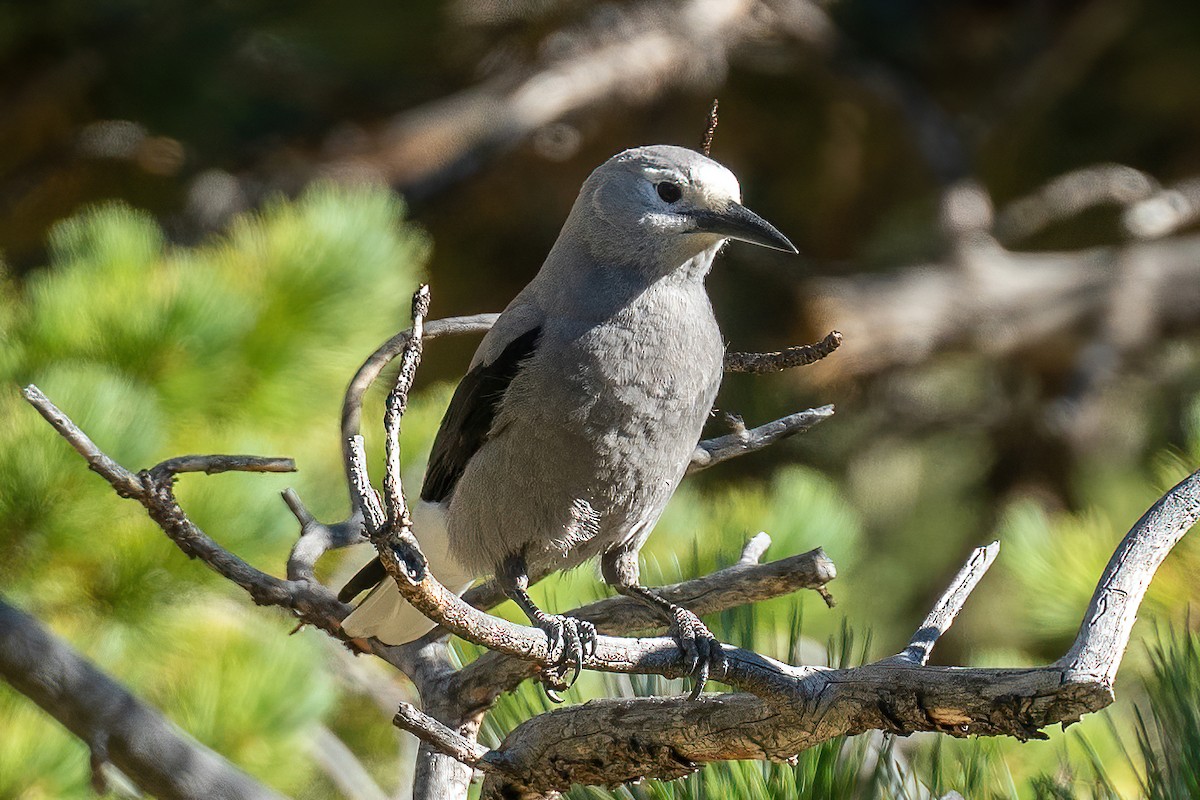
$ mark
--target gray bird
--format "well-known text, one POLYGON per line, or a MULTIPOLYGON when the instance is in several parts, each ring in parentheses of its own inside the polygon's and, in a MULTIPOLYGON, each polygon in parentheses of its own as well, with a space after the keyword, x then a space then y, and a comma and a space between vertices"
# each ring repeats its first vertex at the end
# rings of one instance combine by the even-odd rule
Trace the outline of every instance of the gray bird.
MULTIPOLYGON (((507 307, 481 343, 446 412, 432 449, 419 504, 413 509, 414 529, 434 575, 452 590, 465 591, 476 578, 489 574, 549 638, 552 653, 562 646, 562 668, 574 661, 577 676, 585 652, 595 646, 595 631, 591 623, 539 610, 527 593, 530 574, 574 567, 598 555, 604 580, 619 593, 642 600, 661 613, 692 667, 698 695, 709 672, 724 660, 719 643, 695 615, 640 584, 638 553, 687 469, 721 382, 725 347, 703 283, 720 248, 731 238, 793 253, 797 249, 771 224, 741 205, 740 186, 729 169, 696 152, 672 145, 630 149, 609 159, 589 176, 541 270, 507 307)), ((348 634, 398 644, 417 639, 435 625, 406 603, 376 561, 353 578, 339 595, 346 601, 375 584, 375 589, 342 624, 348 634)))

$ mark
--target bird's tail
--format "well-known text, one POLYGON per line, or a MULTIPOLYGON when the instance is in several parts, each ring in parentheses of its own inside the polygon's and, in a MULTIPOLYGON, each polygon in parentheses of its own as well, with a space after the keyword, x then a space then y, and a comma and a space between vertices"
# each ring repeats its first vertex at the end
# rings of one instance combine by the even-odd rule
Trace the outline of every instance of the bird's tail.
MULTIPOLYGON (((393 580, 389 576, 374 589, 342 623, 343 631, 355 638, 375 637, 386 644, 397 645, 413 641, 433 629, 436 624, 404 600, 393 580)), ((440 504, 421 502, 413 510, 413 528, 432 573, 443 585, 460 595, 470 587, 476 576, 466 569, 451 555, 443 508, 440 504)))

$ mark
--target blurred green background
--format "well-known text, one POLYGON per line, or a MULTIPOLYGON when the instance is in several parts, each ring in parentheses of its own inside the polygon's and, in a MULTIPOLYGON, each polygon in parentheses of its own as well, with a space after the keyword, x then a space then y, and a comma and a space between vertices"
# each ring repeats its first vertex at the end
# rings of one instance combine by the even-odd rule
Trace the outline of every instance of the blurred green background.
MULTIPOLYGON (((332 736, 348 745, 385 793, 404 795, 414 744, 389 724, 404 682, 290 622, 183 557, 132 503, 120 501, 19 397, 19 386, 34 381, 114 457, 133 469, 191 451, 294 456, 298 475, 185 477, 179 495, 196 522, 258 567, 280 574, 296 528, 277 492, 292 485, 323 520, 345 515, 336 420, 344 383, 375 345, 406 324, 409 294, 421 279, 432 283, 434 316, 500 310, 540 265, 585 175, 609 154, 642 143, 698 144, 712 97, 722 100, 713 156, 738 173, 747 203, 797 243, 800 259, 732 245, 710 279, 710 292, 732 349, 775 349, 841 329, 847 344, 823 364, 785 375, 729 377, 718 403, 753 424, 831 401, 838 415, 806 435, 688 480, 644 552, 649 581, 675 581, 733 559, 748 535, 769 531, 775 558, 823 545, 839 566, 832 612, 816 596, 781 599, 709 620, 727 640, 782 658, 844 663, 898 651, 973 547, 999 538, 1002 555, 934 656, 935 663, 1027 665, 1057 659, 1072 638, 1095 581, 1117 541, 1148 505, 1200 462, 1200 246, 1194 237, 1200 164, 1200 6, 1180 0, 838 2, 501 2, 223 3, 51 0, 0 7, 0 590, 205 743, 280 790, 302 798, 342 797, 323 763, 332 736), (1037 193, 1049 180, 1102 163, 1130 168, 1111 180, 1037 193), (966 275, 977 281, 943 296, 907 278, 966 275), (1043 224, 1022 226, 1021 197, 1060 208, 1043 224), (992 291, 1031 282, 1034 301, 991 304, 992 291), (919 329, 924 313, 949 307, 936 336, 919 329), (975 207, 984 220, 964 235, 951 223, 975 207)), ((930 797, 1196 797, 1200 666, 1189 604, 1199 598, 1200 544, 1185 538, 1156 578, 1119 679, 1115 706, 1046 742, 857 739, 816 748, 795 766, 717 765, 684 782, 617 791, 617 797, 930 797)), ((0 799, 89 797, 87 749, 21 696, 0 684, 0 799)), ((448 395, 476 343, 467 339, 430 345, 404 435, 405 459, 416 481, 448 395)), ((585 569, 537 587, 551 608, 566 608, 603 590, 585 569)), ((529 686, 497 708, 484 732, 490 743, 545 702, 529 686)), ((679 689, 656 681, 588 676, 569 697, 679 689)), ((331 556, 323 574, 333 583, 353 567, 331 556)))

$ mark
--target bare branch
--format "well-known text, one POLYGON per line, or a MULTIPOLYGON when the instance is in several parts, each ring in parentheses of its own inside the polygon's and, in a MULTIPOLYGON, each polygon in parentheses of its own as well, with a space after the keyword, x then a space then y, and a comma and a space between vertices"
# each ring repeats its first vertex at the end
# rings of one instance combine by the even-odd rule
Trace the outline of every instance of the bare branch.
POLYGON ((995 225, 997 238, 1008 245, 1028 238, 1054 223, 1077 215, 1098 205, 1109 204, 1128 207, 1153 195, 1159 188, 1157 181, 1150 176, 1129 166, 1111 163, 1103 163, 1089 166, 1069 172, 1050 181, 1031 194, 1009 203, 997 216, 995 225))
POLYGON ((401 702, 393 721, 396 726, 411 733, 421 740, 430 744, 464 764, 473 765, 485 770, 491 768, 484 758, 489 752, 487 748, 455 732, 407 702, 401 702))
MULTIPOLYGON (((812 281, 803 293, 808 316, 817 324, 836 323, 850 335, 838 364, 841 376, 864 374, 922 361, 943 350, 965 348, 1001 357, 1048 342, 1095 340, 1078 354, 1080 377, 1072 383, 1085 388, 1097 385, 1096 373, 1115 370, 1123 357, 1164 329, 1195 325, 1200 316, 1200 237, 1181 235, 1163 239, 1200 219, 1200 179, 1191 179, 1160 191, 1152 179, 1120 165, 1097 165, 1062 177, 1033 197, 1014 204, 1004 211, 996 228, 1005 241, 1014 241, 1060 215, 1068 215, 1101 201, 1128 203, 1121 222, 1134 241, 1115 246, 1063 252, 1014 252, 1006 249, 985 230, 975 230, 967 241, 960 240, 945 261, 905 266, 889 273, 812 281)), ((986 206, 990 200, 978 189, 970 207, 986 206)), ((970 198, 960 185, 947 200, 970 198)))
POLYGON ((408 398, 423 351, 424 319, 428 312, 430 301, 429 285, 421 285, 413 295, 412 304, 413 325, 408 342, 402 353, 400 366, 396 382, 387 399, 384 421, 385 429, 385 458, 384 491, 387 518, 391 527, 410 527, 411 523, 408 519, 408 510, 400 482, 400 446, 399 439, 401 419, 407 408, 408 398))
MULTIPOLYGON (((723 695, 691 701, 680 698, 640 698, 596 701, 539 715, 515 728, 491 759, 502 764, 505 772, 488 775, 482 797, 495 798, 564 790, 572 783, 610 784, 648 777, 675 778, 711 760, 784 758, 833 737, 876 729, 905 735, 917 731, 936 731, 954 736, 1007 735, 1023 740, 1046 737, 1040 729, 1055 723, 1069 724, 1112 703, 1112 682, 1146 587, 1166 553, 1200 517, 1200 470, 1178 484, 1142 517, 1118 547, 1096 590, 1075 643, 1063 658, 1049 666, 1020 669, 930 667, 915 663, 927 652, 921 632, 913 641, 920 653, 913 658, 894 657, 860 667, 836 670, 765 662, 755 665, 731 664, 731 669, 771 670, 777 673, 770 699, 743 694, 723 695)), ((995 556, 996 544, 977 550, 923 626, 942 630, 995 556)), ((734 663, 743 656, 741 651, 730 654, 734 663)))
POLYGON ((473 87, 393 117, 386 127, 364 138, 363 143, 323 168, 324 174, 338 178, 371 176, 401 188, 409 197, 427 194, 472 171, 485 157, 508 149, 539 130, 581 111, 614 100, 642 104, 678 85, 713 85, 724 72, 729 53, 738 45, 764 29, 755 12, 762 9, 761 2, 709 3, 699 0, 648 2, 609 11, 605 26, 582 25, 558 34, 560 57, 511 70, 473 87))
POLYGON ((314 571, 317 560, 329 550, 347 546, 362 541, 362 518, 359 512, 346 521, 327 525, 316 520, 293 489, 289 488, 282 493, 282 497, 300 524, 301 532, 289 555, 287 566, 287 576, 289 580, 304 580, 315 581, 314 571))
POLYGON ((23 389, 23 394, 27 401, 83 456, 89 467, 107 480, 120 496, 128 498, 138 497, 142 492, 141 481, 136 476, 103 453, 87 435, 46 397, 36 386, 30 384, 23 389))
POLYGON ((92 746, 94 766, 108 760, 146 792, 168 800, 191 800, 197 797, 256 800, 282 800, 282 796, 255 781, 213 751, 194 740, 62 641, 45 630, 35 619, 0 600, 0 673, 14 688, 34 701, 75 735, 92 746))
POLYGON ((348 450, 351 467, 351 485, 357 496, 356 505, 363 509, 367 531, 377 531, 382 529, 386 522, 386 517, 380 497, 370 482, 367 471, 364 438, 360 435, 356 435, 349 440, 348 450))
MULTIPOLYGON (((488 775, 488 797, 505 788, 531 787, 544 794, 578 781, 610 783, 644 775, 673 777, 701 762, 720 758, 785 757, 836 735, 879 729, 900 733, 931 729, 959 736, 974 734, 1037 738, 1045 725, 1073 721, 1112 702, 1111 685, 1147 584, 1168 551, 1200 515, 1200 472, 1178 484, 1145 515, 1122 542, 1098 586, 1075 644, 1063 659, 1049 666, 1027 669, 934 668, 920 665, 937 635, 944 631, 995 554, 994 547, 982 549, 959 575, 910 646, 910 659, 894 658, 848 670, 789 666, 749 651, 726 647, 728 667, 722 681, 747 692, 694 701, 672 698, 601 701, 536 717, 517 728, 487 762, 505 771, 488 775)), ((348 610, 326 590, 307 581, 283 581, 256 570, 218 546, 184 516, 172 494, 173 477, 142 472, 136 498, 179 547, 248 590, 257 603, 281 605, 337 636, 343 636, 337 623, 348 610)), ((402 709, 402 722, 422 726, 428 740, 478 764, 481 748, 471 743, 481 709, 495 696, 480 692, 481 663, 505 664, 491 653, 457 676, 447 673, 444 646, 418 642, 400 649, 371 645, 373 651, 419 676, 422 691, 447 700, 438 713, 444 717, 469 717, 462 734, 451 734, 402 709)), ((468 606, 427 575, 404 575, 390 547, 377 548, 407 600, 449 630, 499 652, 544 665, 550 657, 544 632, 496 619, 468 606)), ((584 662, 589 669, 681 677, 685 668, 674 640, 663 638, 616 638, 605 635, 584 662)), ((704 614, 706 602, 729 601, 729 591, 750 585, 745 575, 779 570, 786 561, 764 565, 744 562, 673 589, 701 590, 705 582, 716 584, 710 592, 684 602, 704 614)), ((26 396, 54 410, 48 417, 66 438, 89 442, 82 450, 116 488, 125 474, 32 386, 26 396)), ((360 505, 366 509, 371 528, 390 525, 366 476, 360 436, 348 445, 360 505)), ((615 628, 639 624, 634 608, 620 609, 621 598, 601 602, 578 612, 615 628)), ((521 670, 493 670, 492 687, 502 686, 521 670)), ((292 506, 302 524, 311 516, 297 503, 292 506)), ((111 752, 111 743, 95 737, 99 753, 111 752)), ((833 576, 829 568, 817 581, 821 585, 833 576)), ((746 548, 754 560, 761 545, 746 548)), ((815 568, 823 556, 809 553, 815 568)))
POLYGON ((1125 229, 1133 236, 1143 239, 1160 238, 1176 232, 1200 219, 1200 178, 1181 182, 1154 195, 1145 198, 1127 208, 1122 220, 1125 229))
POLYGON ((324 773, 347 800, 388 800, 388 796, 375 782, 366 769, 346 744, 331 730, 323 725, 318 725, 314 728, 311 751, 314 760, 324 773))
MULTIPOLYGON (((341 429, 346 476, 349 482, 352 478, 348 443, 353 437, 361 433, 361 419, 363 399, 367 391, 390 362, 404 351, 412 334, 411 329, 401 332, 390 338, 378 347, 359 368, 349 384, 343 400, 341 416, 341 429)), ((424 322, 422 338, 426 341, 443 336, 485 332, 490 329, 500 315, 492 313, 424 322)), ((351 503, 357 502, 356 492, 351 488, 351 503)))
POLYGON ((972 591, 990 567, 999 552, 1000 544, 996 541, 984 547, 977 548, 953 580, 950 586, 937 602, 908 645, 896 658, 920 665, 926 664, 936 642, 950 627, 972 591))
POLYGON ((743 429, 727 435, 701 441, 697 446, 686 474, 692 474, 732 458, 760 450, 782 439, 805 431, 834 415, 834 406, 828 405, 802 411, 749 430, 743 429))
POLYGON ((262 457, 243 455, 188 455, 168 459, 152 467, 149 471, 157 476, 202 472, 211 475, 229 471, 282 473, 297 471, 294 459, 277 457, 262 457))
POLYGON ((822 341, 814 344, 792 346, 782 351, 761 353, 737 352, 727 353, 725 357, 725 371, 758 374, 778 372, 791 368, 808 365, 828 356, 839 347, 842 341, 842 334, 835 330, 826 335, 822 341))
MULTIPOLYGON (((835 566, 821 548, 762 565, 745 559, 745 553, 769 544, 769 537, 760 533, 748 543, 741 559, 736 564, 695 579, 658 588, 658 592, 667 600, 690 609, 699 615, 706 615, 807 589, 822 591, 837 575, 835 566)), ((487 707, 500 695, 536 674, 538 665, 490 651, 464 667, 449 680, 450 691, 460 697, 467 707, 487 707)), ((640 603, 626 597, 611 597, 568 611, 571 616, 592 622, 600 632, 616 635, 644 631, 660 632, 666 629, 661 619, 640 603)))
POLYGON ((760 532, 745 543, 737 563, 739 565, 755 565, 759 563, 762 557, 771 544, 771 537, 765 532, 760 532))
POLYGON ((56 407, 34 385, 25 388, 25 396, 44 417, 87 458, 90 466, 110 483, 120 496, 138 500, 171 540, 189 557, 198 558, 214 571, 245 589, 258 605, 275 605, 290 609, 306 624, 312 624, 343 639, 339 621, 349 613, 350 607, 338 601, 328 589, 312 581, 281 580, 257 569, 222 547, 191 521, 177 504, 172 487, 174 476, 170 474, 145 472, 134 475, 107 456, 60 410, 56 407), (135 491, 128 490, 129 477, 138 483, 135 491))
POLYGON ((1098 681, 1105 687, 1111 686, 1127 645, 1140 604, 1157 569, 1173 547, 1195 524, 1200 515, 1200 470, 1178 483, 1143 515, 1124 538, 1112 556, 1095 590, 1075 641, 1068 652, 1057 664, 1066 670, 1071 680, 1078 682, 1098 681))

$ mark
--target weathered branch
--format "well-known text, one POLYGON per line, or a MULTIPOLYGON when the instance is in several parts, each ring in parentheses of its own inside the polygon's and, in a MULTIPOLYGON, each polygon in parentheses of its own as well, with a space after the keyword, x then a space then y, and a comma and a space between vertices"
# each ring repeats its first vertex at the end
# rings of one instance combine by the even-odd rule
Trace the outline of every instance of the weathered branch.
POLYGON ((931 667, 920 664, 933 640, 923 630, 943 631, 996 554, 995 544, 976 551, 936 606, 904 654, 850 669, 795 667, 767 661, 747 668, 775 671, 771 695, 731 694, 690 701, 679 698, 642 698, 601 700, 540 715, 515 728, 489 760, 501 768, 486 777, 483 798, 542 797, 576 783, 610 784, 650 777, 669 779, 684 775, 706 762, 731 759, 783 759, 833 737, 876 729, 904 735, 917 731, 936 731, 954 736, 1007 735, 1023 740, 1046 737, 1040 729, 1055 723, 1069 724, 1112 703, 1112 682, 1145 589, 1168 551, 1200 517, 1200 475, 1198 471, 1177 485, 1138 521, 1120 544, 1096 590, 1077 639, 1064 658, 1048 666, 1019 669, 931 667))
POLYGON ((109 761, 147 793, 168 800, 194 800, 201 797, 219 800, 282 800, 282 796, 259 783, 208 748, 193 739, 27 615, 0 600, 0 675, 90 746, 95 759, 109 761))
MULTIPOLYGON (((336 528, 318 525, 293 491, 284 496, 305 532, 300 539, 312 549, 296 545, 289 563, 289 580, 282 580, 257 570, 220 546, 186 517, 173 495, 171 482, 181 466, 204 470, 206 465, 235 465, 222 457, 190 457, 185 461, 171 459, 151 470, 135 475, 106 457, 71 420, 34 387, 27 388, 26 397, 74 446, 103 468, 96 470, 116 487, 122 474, 133 475, 138 482, 134 496, 183 552, 202 559, 210 568, 246 589, 257 604, 287 607, 305 624, 312 624, 345 641, 339 622, 351 609, 310 578, 312 562, 326 548, 317 542, 336 528)), ((490 653, 460 674, 451 667, 443 643, 419 642, 399 647, 390 647, 369 641, 371 651, 411 676, 430 705, 442 708, 441 717, 456 719, 469 740, 478 728, 479 713, 493 702, 496 696, 532 674, 529 660, 498 660, 490 689, 484 686, 486 658, 504 658, 490 653)), ((808 587, 820 589, 836 575, 832 562, 819 550, 766 564, 754 563, 770 541, 760 534, 736 565, 713 574, 665 588, 664 595, 705 614, 808 587)), ((602 654, 619 671, 640 671, 644 666, 663 675, 680 677, 679 653, 673 639, 613 639, 614 653, 602 654)), ((627 598, 609 598, 574 612, 596 620, 603 629, 619 632, 660 627, 660 622, 627 598)), ((374 525, 387 522, 380 498, 367 481, 360 436, 347 446, 357 489, 374 525)), ((417 776, 429 786, 460 787, 470 774, 452 768, 423 746, 417 776)), ((534 637, 533 653, 546 642, 541 630, 525 629, 521 635, 534 637)), ((733 652, 746 665, 769 663, 751 653, 733 652)), ((249 469, 278 462, 246 457, 238 463, 249 469)), ((450 595, 468 614, 489 618, 450 595)), ((528 641, 521 640, 519 653, 527 658, 528 641)))
POLYGON ((185 473, 203 472, 210 475, 231 471, 256 472, 296 472, 295 461, 289 458, 271 458, 243 455, 188 455, 168 459, 151 468, 150 473, 157 475, 173 475, 185 473))
POLYGON ((764 353, 734 352, 727 353, 725 357, 725 371, 761 374, 777 372, 796 367, 811 364, 828 356, 839 347, 842 341, 842 334, 838 331, 831 331, 820 343, 793 346, 781 351, 764 353))
MULTIPOLYGON (((493 766, 486 791, 550 792, 576 782, 617 782, 645 775, 673 777, 705 761, 729 758, 784 758, 833 736, 875 729, 904 733, 920 730, 1033 738, 1049 723, 1069 723, 1112 702, 1111 684, 1146 586, 1167 552, 1200 515, 1199 472, 1177 485, 1130 531, 1105 572, 1075 644, 1059 663, 1028 669, 975 669, 920 666, 934 640, 943 632, 994 555, 994 547, 978 551, 931 614, 905 654, 848 670, 790 666, 745 650, 728 647, 724 682, 745 691, 692 702, 679 698, 598 701, 536 717, 517 728, 498 751, 483 756, 471 741, 478 722, 464 722, 465 733, 450 735, 419 717, 401 715, 405 725, 422 725, 428 739, 458 756, 493 766)), ((164 468, 141 473, 130 491, 179 547, 245 588, 257 602, 291 608, 302 618, 340 636, 336 622, 348 611, 326 590, 307 581, 284 581, 257 571, 220 547, 188 520, 171 495, 172 472, 164 468)), ((426 614, 470 641, 527 661, 547 664, 551 659, 544 632, 495 619, 469 606, 412 565, 394 536, 379 550, 406 598, 426 614)), ((615 638, 605 635, 584 665, 593 669, 681 676, 685 668, 674 640, 663 638, 615 638)), ((698 594, 685 602, 704 613, 705 601, 737 603, 729 589, 746 591, 751 573, 762 579, 770 574, 794 588, 799 557, 767 565, 740 563, 674 589, 698 594)), ((129 472, 110 460, 33 386, 25 395, 119 492, 129 472)), ((490 703, 491 697, 479 694, 481 667, 452 677, 443 663, 424 683, 454 690, 460 717, 476 714, 464 702, 490 703)), ((388 527, 383 505, 367 480, 360 439, 349 446, 356 491, 372 528, 388 527)), ((606 626, 618 628, 643 623, 624 599, 611 599, 580 610, 606 626)), ((389 660, 420 674, 420 662, 445 655, 419 643, 405 648, 372 648, 410 654, 389 660)), ((403 502, 399 477, 388 485, 388 504, 403 502)), ((497 670, 490 677, 502 684, 520 672, 497 670)), ((822 566, 820 553, 807 554, 814 568, 822 566)), ((760 541, 747 549, 752 558, 762 551, 760 541)), ((827 572, 813 576, 818 585, 833 576, 827 572)), ((406 393, 411 370, 398 391, 406 393)), ((495 664, 504 664, 499 655, 488 654, 495 664)), ((406 514, 392 516, 402 527, 406 514)), ((307 512, 295 505, 302 523, 307 512)))
POLYGON ((1097 681, 1102 685, 1111 687, 1128 642, 1142 600, 1157 569, 1173 547, 1195 524, 1200 516, 1200 470, 1177 484, 1142 516, 1118 546, 1099 581, 1072 647, 1057 664, 1065 669, 1071 681, 1084 683, 1097 681))
MULTIPOLYGON (((108 481, 120 496, 136 499, 173 542, 189 557, 198 558, 219 574, 245 589, 257 604, 279 606, 292 610, 304 624, 311 624, 341 638, 340 621, 350 610, 348 606, 338 601, 332 592, 314 581, 282 580, 257 569, 222 547, 191 521, 178 505, 173 492, 172 460, 136 475, 109 458, 59 409, 35 385, 24 388, 24 396, 88 462, 90 467, 108 481)), ((206 458, 213 458, 230 469, 232 462, 222 461, 224 457, 189 457, 184 466, 202 464, 206 458)))
POLYGON ((748 430, 742 425, 731 434, 702 441, 698 444, 686 473, 692 474, 732 458, 762 449, 780 440, 806 431, 834 414, 834 406, 826 405, 818 408, 797 412, 782 418, 748 430))
POLYGON ((950 627, 972 591, 990 567, 999 552, 1000 544, 996 541, 985 547, 977 548, 936 604, 905 648, 896 658, 920 665, 926 664, 936 642, 950 627))
POLYGON ((118 495, 127 498, 140 496, 142 489, 141 482, 136 475, 127 470, 102 452, 88 436, 56 407, 52 404, 36 386, 30 385, 23 390, 24 396, 34 407, 87 462, 90 469, 102 476, 111 484, 118 495))
POLYGON ((433 745, 462 763, 484 769, 488 768, 487 763, 481 763, 489 752, 487 748, 457 733, 430 716, 426 715, 409 703, 401 702, 393 721, 396 726, 413 734, 423 741, 433 745))
MULTIPOLYGON (((663 597, 700 615, 707 615, 808 589, 819 591, 828 604, 833 604, 824 587, 837 576, 835 565, 821 549, 764 564, 758 564, 756 550, 765 550, 771 539, 764 532, 753 537, 737 563, 705 576, 658 588, 663 597)), ((500 652, 487 652, 451 677, 447 686, 468 708, 487 707, 499 696, 536 674, 538 666, 530 661, 511 657, 500 652)), ((665 630, 662 620, 640 603, 624 597, 611 597, 571 610, 570 615, 593 623, 599 632, 616 635, 645 631, 661 632, 665 630)))

